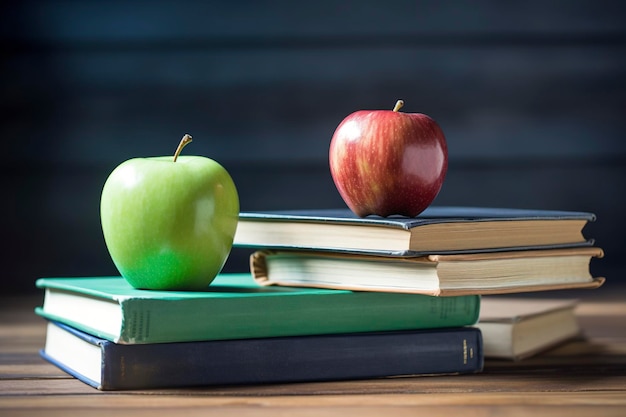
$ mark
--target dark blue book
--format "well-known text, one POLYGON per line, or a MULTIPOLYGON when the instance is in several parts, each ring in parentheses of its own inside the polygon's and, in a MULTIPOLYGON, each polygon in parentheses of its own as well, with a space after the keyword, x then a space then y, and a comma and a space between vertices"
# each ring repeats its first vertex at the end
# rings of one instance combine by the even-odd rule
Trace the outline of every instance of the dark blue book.
POLYGON ((429 330, 364 333, 249 339, 131 345, 121 345, 96 337, 63 324, 49 321, 45 346, 41 353, 42 357, 74 377, 100 390, 118 390, 242 384, 256 384, 365 379, 399 376, 477 373, 482 370, 484 360, 481 333, 477 328, 469 327, 429 330))
POLYGON ((432 206, 415 218, 396 216, 385 217, 369 216, 362 218, 345 209, 241 212, 234 242, 234 246, 263 248, 353 252, 389 256, 422 256, 428 254, 448 254, 453 253, 555 248, 592 245, 594 241, 583 236, 583 229, 588 222, 595 220, 595 215, 588 212, 499 208, 432 206))

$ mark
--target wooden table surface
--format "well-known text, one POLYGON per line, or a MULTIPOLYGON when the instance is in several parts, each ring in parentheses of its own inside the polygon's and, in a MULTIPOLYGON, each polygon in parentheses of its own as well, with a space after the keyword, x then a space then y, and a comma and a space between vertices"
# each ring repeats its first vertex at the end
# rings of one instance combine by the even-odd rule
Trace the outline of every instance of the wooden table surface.
POLYGON ((390 412, 394 415, 497 416, 532 416, 536 414, 560 416, 626 416, 626 296, 626 292, 601 288, 585 295, 577 312, 585 337, 535 357, 517 363, 487 360, 483 372, 476 375, 412 377, 370 380, 252 386, 228 386, 184 389, 114 392, 101 392, 74 379, 39 358, 38 353, 45 340, 44 320, 34 315, 33 308, 41 302, 41 297, 3 297, 0 309, 0 416, 29 416, 44 413, 48 416, 85 414, 92 416, 120 414, 126 416, 197 415, 244 416, 248 415, 287 416, 301 415, 380 416, 390 412))

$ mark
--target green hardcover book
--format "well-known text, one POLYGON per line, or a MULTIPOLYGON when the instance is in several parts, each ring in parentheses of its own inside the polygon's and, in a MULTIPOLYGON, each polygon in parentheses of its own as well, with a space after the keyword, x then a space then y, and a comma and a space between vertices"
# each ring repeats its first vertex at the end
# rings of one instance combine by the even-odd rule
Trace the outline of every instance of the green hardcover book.
POLYGON ((66 278, 40 278, 35 285, 45 290, 43 306, 36 308, 37 314, 49 319, 64 323, 99 337, 121 344, 131 344, 259 338, 290 336, 457 327, 475 324, 478 318, 480 305, 480 296, 432 297, 427 295, 283 287, 264 287, 254 282, 250 274, 222 274, 203 292, 154 291, 133 289, 122 277, 66 278))

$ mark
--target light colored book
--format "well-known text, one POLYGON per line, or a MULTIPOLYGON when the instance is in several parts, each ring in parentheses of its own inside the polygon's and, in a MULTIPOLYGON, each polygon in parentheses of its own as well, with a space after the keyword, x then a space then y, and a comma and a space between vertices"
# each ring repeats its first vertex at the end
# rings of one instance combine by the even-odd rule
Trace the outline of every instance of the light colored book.
POLYGON ((328 252, 275 250, 256 251, 251 257, 251 270, 256 281, 262 285, 271 285, 368 291, 413 293, 437 296, 499 294, 578 288, 596 288, 603 284, 604 277, 593 277, 590 272, 590 260, 603 255, 602 249, 594 247, 578 248, 437 255, 404 258, 328 252))
POLYGON ((431 206, 418 216, 413 218, 398 216, 383 217, 375 216, 359 217, 347 209, 336 209, 241 212, 234 241, 234 246, 281 249, 320 250, 354 252, 387 256, 409 256, 450 253, 462 251, 479 251, 511 249, 538 249, 592 245, 594 240, 584 237, 583 228, 597 217, 592 213, 567 211, 445 206, 431 206))
POLYGON ((476 325, 481 331, 483 335, 485 357, 515 360, 523 359, 547 350, 576 337, 582 333, 575 314, 577 300, 491 297, 482 297, 479 321, 476 325))

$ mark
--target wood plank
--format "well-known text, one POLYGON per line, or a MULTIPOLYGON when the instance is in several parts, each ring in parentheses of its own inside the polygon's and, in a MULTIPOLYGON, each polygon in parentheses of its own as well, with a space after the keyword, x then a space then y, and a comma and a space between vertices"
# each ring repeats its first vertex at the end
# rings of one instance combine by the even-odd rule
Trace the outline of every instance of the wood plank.
POLYGON ((391 33, 400 33, 406 36, 429 34, 488 34, 541 32, 549 34, 623 31, 623 3, 618 1, 604 1, 602 7, 589 0, 554 1, 528 0, 522 4, 497 2, 486 0, 469 2, 454 0, 445 2, 401 0, 383 4, 370 0, 338 4, 331 0, 323 0, 298 4, 287 1, 274 1, 270 4, 259 2, 246 2, 244 9, 239 4, 180 1, 175 3, 163 0, 135 2, 130 9, 124 1, 108 1, 106 7, 94 0, 70 1, 36 1, 28 0, 10 4, 14 7, 5 7, 7 33, 19 38, 55 41, 75 41, 160 40, 165 36, 169 38, 227 37, 298 36, 385 35, 391 33))
MULTIPOLYGON (((260 407, 256 405, 249 406, 245 405, 226 407, 221 405, 215 406, 203 406, 187 407, 177 404, 158 409, 145 409, 140 405, 115 410, 125 415, 142 416, 170 416, 182 410, 188 416, 303 416, 327 416, 356 417, 379 416, 392 411, 396 416, 413 416, 417 413, 433 416, 440 416, 447 417, 451 415, 480 416, 525 416, 534 414, 570 417, 597 415, 622 417, 624 412, 624 406, 570 406, 566 405, 548 406, 433 406, 414 405, 410 406, 397 406, 393 405, 379 406, 364 406, 356 405, 336 407, 313 406, 307 407, 298 406, 290 407, 260 407)), ((96 408, 91 406, 75 407, 69 405, 59 409, 44 409, 47 416, 66 416, 68 412, 77 413, 85 413, 96 416, 110 416, 109 408, 96 408)), ((32 416, 34 412, 43 410, 36 408, 23 408, 18 409, 6 409, 7 415, 16 416, 32 416)))
POLYGON ((484 395, 490 399, 492 394, 501 395, 506 392, 511 396, 522 397, 518 400, 528 402, 520 393, 533 394, 525 396, 549 398, 551 394, 559 394, 566 398, 584 398, 583 403, 593 404, 595 394, 621 394, 622 405, 626 403, 623 393, 626 389, 626 376, 610 376, 591 374, 586 376, 561 374, 556 373, 550 376, 537 372, 523 374, 523 372, 511 372, 507 374, 482 374, 470 376, 413 377, 355 381, 347 381, 245 386, 221 386, 101 392, 77 380, 68 378, 55 378, 31 380, 0 380, 0 398, 9 397, 59 395, 71 395, 112 396, 145 394, 166 397, 175 395, 196 397, 213 396, 263 397, 322 396, 358 396, 415 395, 426 394, 431 395, 454 394, 449 400, 458 397, 458 403, 471 403, 475 400, 472 396, 484 395))
POLYGON ((7 358, 3 352, 0 356, 0 380, 13 380, 26 379, 30 380, 53 379, 70 379, 71 377, 56 367, 44 361, 36 355, 30 355, 24 360, 13 358, 7 358))
POLYGON ((2 110, 15 116, 8 119, 0 132, 23 132, 21 146, 12 149, 29 163, 113 166, 123 160, 146 153, 146 141, 150 141, 150 154, 167 154, 187 130, 195 136, 194 152, 211 156, 225 163, 262 161, 323 162, 327 160, 328 144, 336 126, 347 114, 360 109, 390 109, 398 98, 405 99, 407 111, 428 113, 440 123, 447 137, 452 160, 513 158, 582 157, 588 158, 626 154, 626 146, 619 135, 626 128, 622 113, 626 66, 626 44, 619 48, 567 48, 556 51, 531 48, 377 48, 304 51, 202 51, 76 53, 14 58, 7 67, 13 81, 2 110), (25 152, 36 144, 41 152, 25 152), (580 106, 582 98, 594 106, 580 106), (44 112, 54 104, 54 114, 44 112), (56 134, 61 123, 64 136, 56 134), (40 137, 55 138, 42 142, 40 137))
MULTIPOLYGON (((514 393, 499 392, 493 393, 473 393, 469 395, 455 392, 421 395, 401 393, 389 397, 381 395, 334 395, 330 394, 312 395, 234 395, 218 392, 197 393, 193 392, 173 398, 181 409, 204 406, 218 406, 223 407, 243 405, 266 407, 280 407, 341 406, 360 405, 364 407, 372 407, 384 405, 410 406, 414 405, 431 406, 447 405, 452 406, 525 405, 547 406, 552 405, 589 406, 595 405, 622 406, 626 404, 626 399, 618 392, 576 393, 535 393, 531 396, 525 396, 514 393)), ((0 398, 0 407, 37 408, 63 408, 70 402, 75 407, 85 407, 90 405, 96 408, 105 406, 111 410, 136 407, 140 407, 155 411, 162 408, 171 408, 173 401, 171 396, 141 395, 134 393, 104 393, 96 392, 95 395, 80 395, 54 396, 43 398, 26 397, 0 398)))
MULTIPOLYGON (((358 381, 345 381, 310 383, 243 386, 207 387, 172 389, 138 390, 133 392, 139 392, 166 395, 189 393, 220 393, 233 395, 340 395, 414 393, 412 394, 459 392, 470 391, 474 393, 503 392, 526 393, 545 392, 573 392, 626 391, 626 365, 612 364, 604 366, 587 367, 571 366, 571 362, 557 363, 547 367, 537 368, 520 366, 515 369, 509 367, 501 370, 491 368, 480 374, 465 376, 439 376, 405 377, 358 381)), ((57 378, 52 375, 48 378, 37 377, 37 383, 33 384, 34 379, 0 379, 0 396, 45 395, 52 393, 66 394, 79 393, 89 393, 96 394, 96 390, 77 380, 65 378, 57 378)))

